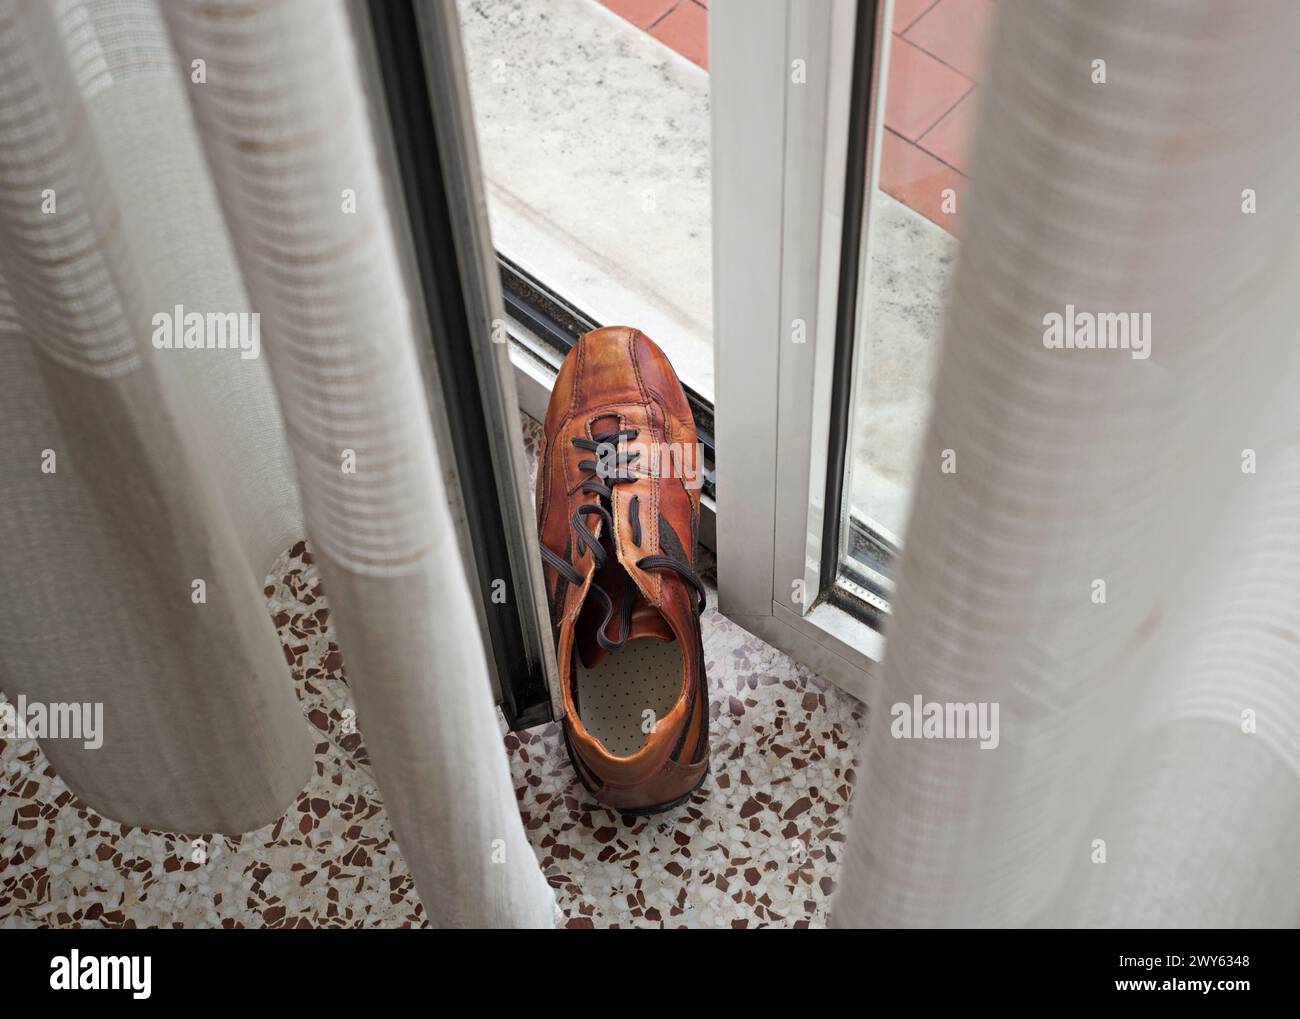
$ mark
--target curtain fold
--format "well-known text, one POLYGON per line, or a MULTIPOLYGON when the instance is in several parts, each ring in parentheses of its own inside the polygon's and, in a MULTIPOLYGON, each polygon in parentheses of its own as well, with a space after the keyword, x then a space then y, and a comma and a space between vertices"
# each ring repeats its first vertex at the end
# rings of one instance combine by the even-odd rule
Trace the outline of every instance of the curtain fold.
POLYGON ((966 229, 955 277, 889 639, 872 710, 833 921, 846 926, 1291 926, 1300 915, 1300 613, 1300 358, 1293 327, 1300 300, 1300 150, 1293 135, 1300 92, 1295 6, 1283 3, 1003 1, 997 14, 966 229), (920 695, 925 703, 999 705, 999 743, 894 737, 892 707, 920 695), (1049 334, 1053 313, 1065 317, 1141 314, 1127 349, 1059 349, 1049 334), (957 470, 940 469, 950 450, 957 470))
POLYGON ((483 649, 439 471, 409 312, 344 7, 307 0, 222 6, 199 0, 179 0, 163 8, 178 55, 205 60, 207 80, 189 93, 252 302, 263 316, 265 344, 303 494, 304 510, 378 781, 396 834, 432 922, 439 926, 552 926, 555 902, 522 828, 497 721, 483 649))
POLYGON ((145 2, 80 5, 3 1, 0 10, 0 407, 3 417, 0 582, 0 684, 12 701, 103 703, 104 746, 89 751, 76 741, 43 740, 42 749, 75 794, 118 821, 167 830, 243 832, 273 821, 301 787, 310 767, 311 746, 260 591, 270 562, 303 531, 288 451, 264 362, 226 356, 227 351, 155 351, 150 343, 151 316, 176 304, 237 311, 248 308, 156 8, 145 2), (194 581, 203 581, 205 602, 195 602, 194 581))
POLYGON ((520 822, 490 688, 487 666, 434 447, 411 321, 345 10, 338 2, 155 3, 151 0, 0 0, 0 389, 4 416, 1 586, 8 611, 0 616, 0 684, 9 698, 105 703, 103 748, 46 740, 41 745, 70 788, 108 818, 177 832, 250 831, 277 817, 302 789, 312 743, 259 588, 272 560, 306 530, 311 538, 374 769, 400 846, 434 926, 552 926, 555 904, 520 822), (229 350, 159 349, 151 341, 155 314, 188 311, 260 315, 260 357, 229 350), (57 450, 57 474, 42 472, 43 450, 57 450), (192 602, 192 579, 206 579, 206 603, 192 602), (44 190, 57 192, 57 213, 42 212, 44 190))

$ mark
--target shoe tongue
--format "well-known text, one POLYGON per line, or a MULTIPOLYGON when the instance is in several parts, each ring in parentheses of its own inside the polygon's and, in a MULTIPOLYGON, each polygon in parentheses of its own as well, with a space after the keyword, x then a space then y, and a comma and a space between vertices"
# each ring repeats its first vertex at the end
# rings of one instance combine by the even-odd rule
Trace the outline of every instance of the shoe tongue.
MULTIPOLYGON (((638 639, 675 640, 675 634, 659 610, 650 604, 617 558, 607 535, 602 535, 602 544, 606 547, 607 557, 604 567, 596 573, 593 582, 600 585, 610 597, 614 610, 605 629, 606 637, 611 640, 616 639, 620 631, 626 600, 632 598, 632 613, 627 641, 638 639)), ((575 636, 579 654, 585 668, 593 668, 611 654, 596 639, 603 612, 603 601, 589 594, 577 625, 575 636)))
POLYGON ((676 640, 675 635, 667 621, 661 613, 644 598, 639 589, 635 589, 635 599, 628 640, 648 638, 669 641, 676 640))

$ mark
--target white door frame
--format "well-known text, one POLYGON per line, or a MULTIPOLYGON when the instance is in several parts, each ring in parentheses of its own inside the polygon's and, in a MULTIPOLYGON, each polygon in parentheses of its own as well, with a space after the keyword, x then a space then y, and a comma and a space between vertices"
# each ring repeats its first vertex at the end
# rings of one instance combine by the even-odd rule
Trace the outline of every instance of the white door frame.
MULTIPOLYGON (((860 30, 871 43, 870 86, 863 129, 868 132, 867 196, 874 192, 882 120, 880 106, 892 0, 714 0, 710 5, 709 38, 713 163, 715 434, 718 452, 717 545, 720 612, 864 701, 885 643, 880 632, 823 598, 822 551, 836 348, 855 42, 860 30)), ((867 289, 859 279, 856 313, 867 289)))

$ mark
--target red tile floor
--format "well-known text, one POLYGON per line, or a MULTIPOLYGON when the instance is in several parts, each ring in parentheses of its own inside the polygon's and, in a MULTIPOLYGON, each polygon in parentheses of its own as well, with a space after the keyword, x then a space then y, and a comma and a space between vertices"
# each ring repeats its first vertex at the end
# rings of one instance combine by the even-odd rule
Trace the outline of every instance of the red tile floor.
MULTIPOLYGON (((968 177, 968 144, 978 107, 978 88, 984 76, 986 38, 997 0, 895 0, 886 99, 885 127, 880 164, 880 186, 886 192, 950 232, 956 233, 968 177), (944 191, 951 188, 956 197, 956 213, 944 212, 944 191)), ((707 70, 707 0, 597 0, 605 6, 707 70)))

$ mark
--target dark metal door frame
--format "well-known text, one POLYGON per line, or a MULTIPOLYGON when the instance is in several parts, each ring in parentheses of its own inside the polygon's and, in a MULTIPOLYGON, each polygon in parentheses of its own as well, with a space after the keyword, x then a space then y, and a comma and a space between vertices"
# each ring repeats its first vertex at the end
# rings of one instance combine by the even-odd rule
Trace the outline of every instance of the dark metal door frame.
POLYGON ((471 589, 478 593, 487 649, 494 662, 501 708, 511 729, 528 728, 554 718, 551 682, 555 669, 532 507, 523 484, 523 455, 513 378, 504 342, 504 322, 496 263, 491 249, 456 6, 451 3, 415 3, 410 0, 371 0, 364 6, 401 193, 405 203, 415 280, 421 292, 437 382, 434 397, 442 400, 468 537, 471 589))

